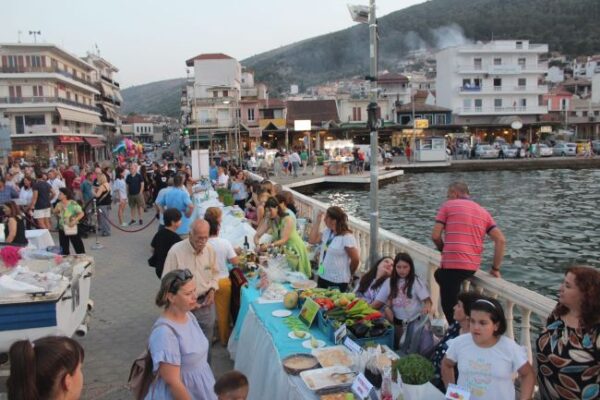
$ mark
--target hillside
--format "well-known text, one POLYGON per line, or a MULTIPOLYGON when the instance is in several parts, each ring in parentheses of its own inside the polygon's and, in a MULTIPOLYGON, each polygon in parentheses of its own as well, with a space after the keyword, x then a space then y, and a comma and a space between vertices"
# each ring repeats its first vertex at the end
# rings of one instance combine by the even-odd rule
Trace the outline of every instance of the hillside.
POLYGON ((180 116, 180 108, 181 90, 185 82, 185 78, 180 78, 149 83, 137 86, 133 86, 122 90, 121 93, 123 97, 123 106, 121 110, 121 114, 128 114, 132 112, 140 114, 159 114, 176 118, 180 116))
MULTIPOLYGON (((379 18, 379 55, 380 69, 398 70, 398 64, 410 50, 435 49, 460 44, 466 41, 488 41, 492 39, 526 39, 538 43, 548 43, 551 51, 559 51, 569 55, 587 55, 600 52, 600 0, 431 0, 379 18)), ((368 74, 368 29, 366 25, 355 25, 348 29, 308 39, 245 59, 240 62, 255 71, 255 80, 266 83, 272 96, 287 91, 292 83, 299 84, 301 89, 330 80, 368 74)), ((125 112, 156 112, 172 116, 179 116, 179 102, 180 90, 183 80, 168 80, 124 89, 125 112)))

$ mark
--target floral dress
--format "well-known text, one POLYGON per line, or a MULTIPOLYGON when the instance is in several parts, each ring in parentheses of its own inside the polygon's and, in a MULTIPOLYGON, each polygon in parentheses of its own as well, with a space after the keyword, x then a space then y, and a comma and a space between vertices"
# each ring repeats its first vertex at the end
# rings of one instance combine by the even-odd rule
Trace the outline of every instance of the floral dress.
POLYGON ((538 368, 538 382, 540 386, 540 392, 543 399, 580 399, 587 400, 600 398, 600 324, 595 325, 592 330, 584 334, 580 331, 566 326, 563 320, 553 314, 549 318, 546 328, 538 338, 536 343, 538 368))

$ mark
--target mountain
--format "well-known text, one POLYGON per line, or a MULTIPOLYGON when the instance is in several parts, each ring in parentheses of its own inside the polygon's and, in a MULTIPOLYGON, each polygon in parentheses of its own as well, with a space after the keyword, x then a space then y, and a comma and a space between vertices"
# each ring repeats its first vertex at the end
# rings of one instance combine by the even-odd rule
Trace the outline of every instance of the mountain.
MULTIPOLYGON (((391 13, 378 19, 379 31, 379 69, 398 70, 398 63, 412 50, 441 48, 473 41, 488 41, 492 39, 527 39, 535 43, 548 43, 551 51, 559 51, 569 55, 585 55, 600 51, 600 26, 597 22, 600 17, 600 0, 431 0, 424 3, 391 13)), ((272 93, 288 91, 290 83, 297 83, 302 88, 329 80, 358 75, 367 76, 369 69, 369 37, 367 24, 359 24, 347 29, 306 40, 254 56, 242 61, 243 65, 250 67, 256 72, 255 80, 267 83, 272 93)))
MULTIPOLYGON (((410 51, 425 49, 432 50, 473 41, 488 41, 492 39, 527 39, 534 43, 548 43, 551 51, 559 51, 568 55, 589 55, 600 51, 600 0, 431 0, 389 14, 378 19, 379 31, 379 70, 400 71, 399 64, 410 51)), ((368 29, 367 24, 358 24, 347 29, 298 42, 242 60, 241 64, 255 70, 255 80, 266 83, 272 96, 288 91, 291 83, 299 84, 301 89, 331 80, 369 74, 368 29)), ((140 112, 163 110, 171 115, 178 115, 180 90, 176 86, 178 79, 153 83, 123 90, 124 96, 131 89, 137 96, 131 96, 131 104, 125 99, 125 109, 140 112), (173 91, 168 90, 168 82, 172 83, 173 91)))
POLYGON ((181 90, 185 82, 185 78, 178 78, 129 87, 120 91, 124 101, 120 112, 125 115, 130 113, 147 114, 158 114, 178 118, 180 115, 180 108, 181 90))

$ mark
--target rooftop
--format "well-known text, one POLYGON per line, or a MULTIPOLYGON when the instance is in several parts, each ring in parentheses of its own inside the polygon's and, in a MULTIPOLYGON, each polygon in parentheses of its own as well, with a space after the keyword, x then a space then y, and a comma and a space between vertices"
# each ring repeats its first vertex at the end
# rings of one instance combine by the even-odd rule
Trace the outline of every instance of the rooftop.
POLYGON ((304 100, 300 101, 287 101, 287 121, 288 125, 293 124, 295 120, 311 120, 313 125, 327 121, 332 121, 339 122, 338 112, 336 102, 335 100, 304 100))
POLYGON ((223 53, 205 53, 196 56, 187 60, 186 61, 186 65, 190 67, 194 66, 194 61, 197 60, 217 60, 230 59, 234 59, 234 58, 230 56, 223 53))

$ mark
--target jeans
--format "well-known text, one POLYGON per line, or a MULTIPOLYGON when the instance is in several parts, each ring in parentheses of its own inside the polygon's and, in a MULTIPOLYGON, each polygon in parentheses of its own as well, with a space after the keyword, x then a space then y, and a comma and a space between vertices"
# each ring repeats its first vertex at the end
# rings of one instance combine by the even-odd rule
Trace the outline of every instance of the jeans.
POLYGON ((99 232, 103 235, 110 235, 111 231, 110 225, 108 221, 108 219, 110 215, 110 205, 101 205, 97 207, 100 209, 100 215, 98 217, 99 232))
POLYGON ((59 237, 59 244, 62 250, 62 255, 70 255, 70 243, 72 243, 75 250, 76 254, 84 254, 85 252, 84 245, 82 240, 79 234, 79 232, 75 235, 66 235, 62 229, 58 229, 59 237))
POLYGON ((454 322, 453 313, 453 309, 458 300, 458 295, 460 292, 463 281, 472 276, 476 272, 472 270, 450 269, 444 269, 440 268, 435 271, 434 276, 436 281, 440 287, 440 294, 443 312, 450 326, 454 322))
POLYGON ((298 173, 299 167, 300 166, 298 162, 292 162, 293 175, 294 177, 298 177, 298 173))

